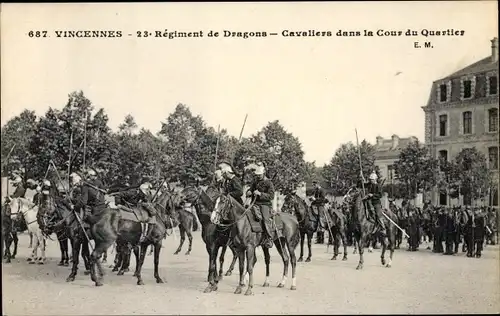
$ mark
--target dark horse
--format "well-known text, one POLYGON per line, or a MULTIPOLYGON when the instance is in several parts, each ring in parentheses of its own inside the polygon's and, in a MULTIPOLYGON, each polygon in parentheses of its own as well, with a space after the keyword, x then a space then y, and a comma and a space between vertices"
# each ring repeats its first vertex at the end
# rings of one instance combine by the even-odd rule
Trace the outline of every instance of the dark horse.
POLYGON ((13 260, 17 253, 18 239, 15 225, 15 221, 12 217, 11 209, 9 203, 2 204, 2 249, 3 257, 6 263, 10 263, 12 258, 13 260), (14 241, 14 250, 11 254, 10 247, 14 241), (3 249, 5 245, 5 253, 3 249))
MULTIPOLYGON (((227 227, 231 227, 230 238, 238 256, 239 262, 240 280, 234 294, 240 294, 244 285, 244 277, 245 273, 244 269, 245 253, 247 261, 247 272, 249 276, 249 283, 245 295, 251 295, 254 284, 253 277, 253 268, 257 260, 255 253, 256 247, 261 246, 263 240, 263 236, 261 223, 257 222, 249 213, 253 207, 253 203, 246 209, 233 198, 230 196, 220 195, 216 203, 217 207, 214 211, 214 219, 216 223, 220 220, 231 222, 227 227)), ((273 234, 274 243, 283 261, 284 265, 283 278, 277 287, 284 287, 285 285, 288 273, 288 266, 291 258, 292 272, 292 290, 296 290, 296 261, 295 250, 300 240, 300 234, 298 221, 293 215, 285 213, 278 213, 274 218, 276 231, 282 225, 282 232, 281 237, 278 231, 273 234)), ((266 279, 263 286, 269 286, 269 270, 270 258, 269 249, 263 247, 264 255, 266 266, 266 279)))
MULTIPOLYGON (((353 193, 353 204, 351 209, 354 228, 354 236, 357 242, 359 250, 359 256, 360 256, 358 265, 356 269, 359 270, 363 268, 364 260, 363 256, 364 248, 371 239, 379 237, 379 228, 375 221, 374 216, 370 216, 363 202, 361 191, 358 189, 358 193, 353 193)), ((387 267, 391 267, 392 263, 396 237, 396 228, 388 219, 384 217, 385 224, 387 232, 387 238, 381 238, 382 242, 381 263, 387 267), (388 246, 390 253, 389 260, 386 265, 385 253, 388 246)), ((397 223, 398 219, 396 215, 387 209, 386 214, 393 222, 397 223)))
POLYGON ((226 275, 230 275, 234 267, 237 258, 235 254, 234 247, 229 242, 229 238, 231 230, 229 226, 217 225, 211 222, 211 218, 215 203, 214 201, 220 196, 220 192, 215 187, 209 186, 205 191, 200 188, 190 187, 185 188, 183 192, 186 201, 192 203, 195 208, 202 225, 202 238, 206 246, 209 257, 209 263, 208 276, 207 280, 209 284, 203 292, 207 293, 218 290, 218 282, 222 279, 224 258, 226 249, 229 246, 233 252, 233 259, 231 266, 226 275), (222 250, 219 259, 220 265, 217 272, 217 255, 222 246, 222 250))
MULTIPOLYGON (((65 281, 70 282, 74 281, 77 274, 80 252, 82 256, 86 270, 84 274, 89 275, 91 268, 90 263, 89 240, 86 239, 88 235, 90 239, 90 233, 89 226, 85 223, 85 234, 81 225, 80 219, 77 219, 75 213, 71 208, 70 203, 66 200, 61 199, 56 202, 56 207, 44 215, 48 217, 44 232, 48 235, 55 232, 59 239, 60 236, 67 236, 71 243, 72 251, 72 268, 70 274, 65 281)), ((64 265, 68 261, 62 259, 64 265)))
MULTIPOLYGON (((181 207, 181 202, 183 198, 182 194, 176 194, 171 191, 170 196, 167 195, 164 197, 169 199, 170 208, 176 210, 175 213, 177 217, 176 219, 178 223, 179 230, 180 236, 180 243, 177 249, 174 253, 175 255, 179 254, 182 249, 183 245, 185 241, 185 235, 187 235, 189 243, 187 253, 186 251, 185 255, 190 255, 192 248, 192 240, 193 242, 192 232, 198 231, 198 223, 195 214, 181 207)), ((167 193, 168 191, 164 192, 167 193)))
POLYGON ((113 271, 120 267, 119 275, 123 275, 128 269, 130 262, 130 250, 133 249, 136 259, 136 267, 134 275, 137 279, 137 285, 144 285, 141 274, 142 267, 146 254, 148 246, 153 245, 154 253, 154 276, 157 283, 163 283, 158 271, 160 253, 162 246, 162 240, 166 237, 168 229, 172 229, 174 225, 174 221, 171 215, 168 211, 168 199, 163 198, 167 195, 167 191, 159 198, 157 203, 152 203, 157 213, 153 215, 155 222, 147 238, 141 244, 139 242, 142 232, 142 224, 136 220, 133 220, 133 215, 124 210, 120 210, 120 218, 118 224, 118 235, 116 240, 117 248, 117 261, 113 271))

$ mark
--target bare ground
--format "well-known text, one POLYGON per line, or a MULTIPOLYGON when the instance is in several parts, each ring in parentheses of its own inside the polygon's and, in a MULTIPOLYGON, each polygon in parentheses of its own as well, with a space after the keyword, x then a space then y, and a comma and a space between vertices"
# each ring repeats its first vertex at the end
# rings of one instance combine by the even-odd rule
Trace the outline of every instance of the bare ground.
MULTIPOLYGON (((260 248, 254 275, 255 284, 253 297, 233 294, 238 281, 238 263, 232 276, 224 278, 219 285, 218 292, 203 294, 206 284, 208 257, 199 232, 194 235, 193 252, 189 257, 183 254, 187 248, 187 240, 180 255, 172 255, 179 243, 172 235, 166 238, 161 256, 160 273, 166 284, 156 284, 153 275, 153 256, 147 256, 143 269, 144 286, 137 286, 131 272, 119 277, 106 267, 105 286, 95 287, 89 276, 84 276, 82 263, 76 280, 72 283, 64 282, 71 269, 57 266, 60 254, 58 245, 51 241, 47 242, 48 262, 44 265, 30 265, 25 261, 31 251, 28 247, 29 239, 27 235, 20 235, 19 256, 9 264, 3 264, 3 312, 8 315, 154 314, 357 314, 474 313, 500 313, 499 260, 499 246, 487 246, 481 259, 467 258, 462 252, 455 256, 445 256, 424 250, 418 252, 396 251, 392 268, 381 267, 379 249, 371 253, 365 252, 365 266, 363 271, 355 270, 358 258, 349 247, 349 261, 331 261, 331 247, 328 254, 324 245, 313 245, 313 262, 297 264, 297 291, 290 291, 291 270, 286 288, 276 288, 282 273, 282 262, 275 249, 271 249, 271 287, 264 289, 265 267, 260 248)), ((228 268, 233 254, 228 250, 224 270, 228 268)), ((113 260, 114 254, 108 253, 108 263, 113 260)), ((135 268, 135 260, 132 259, 131 269, 135 268)))

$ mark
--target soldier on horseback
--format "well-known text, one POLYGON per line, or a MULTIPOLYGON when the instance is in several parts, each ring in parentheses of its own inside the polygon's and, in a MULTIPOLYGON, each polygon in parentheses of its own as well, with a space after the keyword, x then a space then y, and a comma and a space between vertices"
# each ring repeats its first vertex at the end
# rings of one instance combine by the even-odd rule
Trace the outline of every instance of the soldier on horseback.
POLYGON ((83 181, 83 179, 76 173, 72 173, 70 176, 71 185, 74 187, 80 188, 80 192, 79 197, 74 200, 74 211, 79 212, 79 216, 82 221, 88 221, 89 217, 87 208, 85 207, 89 207, 92 215, 95 215, 106 209, 107 206, 104 198, 104 194, 97 189, 92 185, 83 181))
POLYGON ((42 229, 45 225, 44 219, 46 216, 48 211, 53 211, 55 207, 55 203, 54 198, 51 193, 52 184, 49 180, 45 179, 42 184, 40 193, 36 195, 37 199, 35 203, 39 208, 37 214, 37 220, 39 225, 42 229))
POLYGON ((25 196, 26 190, 23 184, 22 178, 20 176, 16 176, 12 182, 13 186, 17 187, 16 188, 10 199, 15 198, 20 198, 18 197, 24 198, 25 196))
MULTIPOLYGON (((135 189, 126 191, 116 196, 115 201, 115 205, 133 206, 146 211, 150 217, 154 216, 156 212, 151 204, 153 196, 152 197, 151 191, 152 185, 147 181, 140 185, 139 190, 135 189)), ((142 233, 140 239, 140 243, 144 242, 149 235, 152 229, 152 225, 147 222, 141 222, 142 229, 142 233)))
POLYGON ((366 201, 366 205, 371 213, 375 215, 377 221, 380 227, 380 232, 382 236, 387 236, 387 233, 384 221, 383 220, 382 207, 381 203, 382 191, 380 186, 377 181, 378 178, 375 172, 372 172, 369 177, 369 181, 366 185, 366 189, 367 195, 364 199, 366 201))
POLYGON ((242 182, 235 174, 231 165, 225 162, 219 163, 219 170, 221 171, 222 181, 222 192, 231 196, 242 205, 244 204, 242 199, 243 193, 243 186, 242 182))
POLYGON ((317 180, 312 181, 314 188, 310 197, 311 202, 311 207, 314 213, 318 212, 317 213, 319 220, 318 228, 316 238, 316 244, 324 244, 324 236, 325 204, 329 201, 327 201, 325 192, 317 180))
POLYGON ((259 165, 254 171, 255 179, 251 185, 250 189, 246 195, 254 200, 255 206, 259 207, 262 214, 264 224, 263 226, 266 237, 265 237, 263 245, 268 248, 272 248, 273 242, 272 233, 273 229, 271 224, 272 218, 271 209, 272 211, 272 203, 274 196, 274 187, 272 183, 265 175, 265 168, 263 165, 259 165))

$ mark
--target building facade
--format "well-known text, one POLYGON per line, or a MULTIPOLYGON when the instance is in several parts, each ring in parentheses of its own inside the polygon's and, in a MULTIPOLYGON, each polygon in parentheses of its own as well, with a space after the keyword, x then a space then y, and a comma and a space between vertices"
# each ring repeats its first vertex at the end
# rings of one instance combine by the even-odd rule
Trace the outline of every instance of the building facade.
MULTIPOLYGON (((465 148, 475 148, 486 156, 489 168, 497 185, 491 192, 487 204, 498 205, 498 171, 499 143, 498 68, 498 38, 494 38, 492 42, 491 55, 476 62, 446 77, 433 82, 429 99, 427 105, 421 108, 425 111, 425 142, 434 157, 450 161, 461 151, 465 148)), ((430 197, 432 202, 436 204, 447 205, 450 201, 445 193, 440 193, 436 188, 430 197)), ((452 204, 462 203, 460 201, 456 201, 452 204)))

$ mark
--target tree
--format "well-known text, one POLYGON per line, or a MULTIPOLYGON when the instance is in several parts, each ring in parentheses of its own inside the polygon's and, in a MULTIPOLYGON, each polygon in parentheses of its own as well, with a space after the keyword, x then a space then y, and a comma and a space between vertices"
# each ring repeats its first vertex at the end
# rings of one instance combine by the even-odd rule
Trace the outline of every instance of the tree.
POLYGON ((465 202, 467 204, 476 199, 485 197, 492 181, 490 173, 487 166, 487 161, 485 155, 474 148, 465 148, 455 157, 450 174, 450 197, 454 198, 458 197, 459 194, 464 196, 465 202))
POLYGON ((130 114, 128 114, 125 118, 124 122, 123 123, 119 125, 118 130, 119 133, 129 134, 133 134, 138 127, 138 126, 135 121, 134 117, 130 114))
POLYGON ((244 149, 249 149, 249 154, 253 154, 258 159, 264 162, 268 176, 272 180, 276 190, 285 192, 294 191, 298 184, 303 181, 305 176, 306 166, 304 159, 304 153, 300 141, 294 136, 286 131, 277 119, 276 121, 271 122, 255 135, 251 137, 250 143, 246 143, 247 147, 244 149))
MULTIPOLYGON (((358 147, 349 142, 350 143, 343 144, 337 149, 334 156, 331 160, 330 163, 323 168, 323 176, 332 186, 333 191, 336 196, 343 195, 360 179, 360 163, 358 147)), ((374 147, 365 140, 363 140, 359 146, 359 150, 361 155, 361 162, 363 174, 365 181, 370 174, 375 171, 380 180, 381 177, 379 169, 375 165, 374 147)))
POLYGON ((32 163, 36 161, 29 151, 29 146, 31 138, 35 132, 37 122, 37 118, 34 111, 24 110, 21 114, 9 120, 1 130, 1 135, 2 143, 1 148, 2 166, 3 168, 2 173, 6 173, 10 176, 14 173, 19 174, 25 182, 32 174, 31 169, 32 163), (8 154, 12 150, 8 161, 6 161, 8 154))
POLYGON ((399 153, 399 159, 394 163, 395 177, 399 183, 400 189, 402 189, 404 198, 412 199, 416 197, 417 193, 421 190, 430 190, 438 182, 434 175, 438 169, 438 161, 429 156, 428 148, 420 144, 418 140, 411 143, 399 153))
POLYGON ((33 172, 36 178, 43 178, 51 159, 60 171, 75 171, 82 170, 84 159, 86 167, 103 168, 109 168, 112 162, 115 145, 111 136, 111 131, 107 124, 109 119, 102 108, 92 117, 94 106, 84 95, 82 91, 69 94, 67 103, 61 111, 51 108, 39 120, 29 146, 29 152, 38 159, 33 172))

